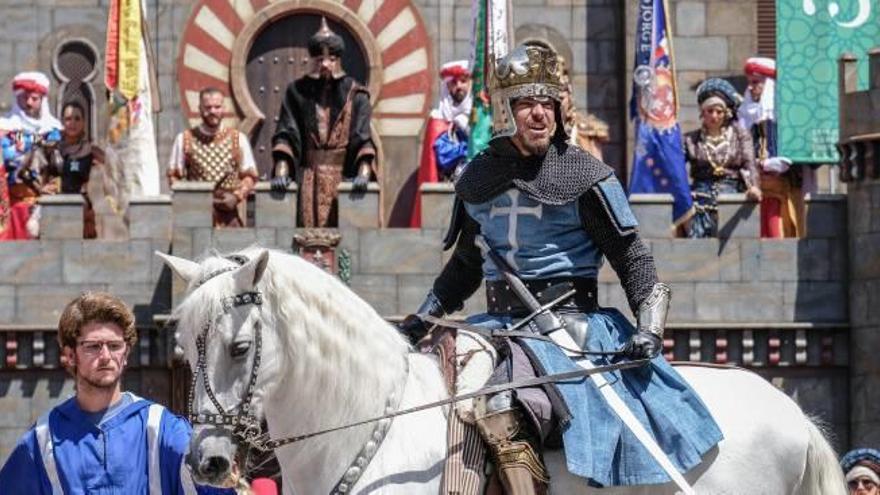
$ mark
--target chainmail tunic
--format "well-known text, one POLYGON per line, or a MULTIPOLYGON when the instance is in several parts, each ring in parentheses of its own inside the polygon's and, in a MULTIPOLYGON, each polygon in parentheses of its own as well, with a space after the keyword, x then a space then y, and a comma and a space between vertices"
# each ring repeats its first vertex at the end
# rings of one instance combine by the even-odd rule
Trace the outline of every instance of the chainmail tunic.
MULTIPOLYGON (((619 228, 597 184, 612 175, 611 168, 579 149, 571 146, 564 150, 551 145, 552 154, 548 153, 543 167, 538 159, 513 158, 485 151, 470 163, 455 188, 459 199, 466 201, 484 201, 504 192, 511 187, 516 187, 535 200, 549 204, 563 204, 577 200, 583 228, 599 248, 619 277, 633 312, 651 292, 658 279, 652 255, 640 238, 635 228, 623 229, 619 228), (548 170, 540 171, 549 164, 548 170)), ((480 225, 464 211, 464 207, 458 207, 454 217, 461 219, 450 234, 449 240, 456 243, 452 256, 434 283, 433 290, 446 312, 456 311, 479 287, 483 278, 482 255, 474 240, 480 232, 480 225)))
POLYGON ((522 157, 507 140, 498 143, 477 155, 465 168, 455 186, 456 193, 463 201, 476 204, 485 202, 515 186, 536 201, 552 205, 561 205, 573 201, 595 184, 613 174, 613 170, 582 149, 557 140, 552 143, 544 157, 522 157))

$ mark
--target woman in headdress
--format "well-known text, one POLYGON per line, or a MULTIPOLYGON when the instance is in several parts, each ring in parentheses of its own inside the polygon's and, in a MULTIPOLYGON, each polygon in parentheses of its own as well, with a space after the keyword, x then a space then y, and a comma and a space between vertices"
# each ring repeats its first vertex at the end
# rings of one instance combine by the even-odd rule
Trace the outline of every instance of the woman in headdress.
POLYGON ((880 451, 868 448, 863 448, 850 451, 841 459, 841 466, 844 472, 850 495, 880 495, 880 451))
POLYGON ((60 176, 60 193, 65 194, 83 194, 85 200, 84 211, 84 228, 83 237, 87 239, 97 238, 95 215, 88 193, 88 185, 90 173, 94 167, 104 162, 104 154, 101 148, 93 145, 87 138, 85 130, 85 108, 77 102, 73 101, 65 104, 62 110, 62 122, 63 126, 62 139, 58 147, 60 155, 60 164, 58 172, 60 176))
POLYGON ((759 175, 755 165, 753 144, 749 132, 737 125, 737 110, 742 99, 730 83, 722 79, 713 78, 705 81, 697 88, 697 96, 700 107, 701 128, 685 134, 685 157, 689 166, 692 183, 692 192, 695 198, 696 213, 690 223, 688 235, 693 238, 716 237, 718 228, 716 210, 718 193, 745 193, 752 201, 760 201, 759 175))

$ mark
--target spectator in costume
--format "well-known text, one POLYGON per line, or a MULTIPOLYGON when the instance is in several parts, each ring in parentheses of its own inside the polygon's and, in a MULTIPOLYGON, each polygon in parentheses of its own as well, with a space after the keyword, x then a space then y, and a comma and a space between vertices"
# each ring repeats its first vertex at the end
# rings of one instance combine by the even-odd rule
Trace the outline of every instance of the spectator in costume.
POLYGON ((739 115, 740 126, 751 132, 755 153, 756 164, 761 174, 761 186, 763 197, 761 204, 761 237, 784 238, 802 236, 804 204, 801 189, 802 178, 799 167, 791 167, 791 161, 777 154, 777 128, 774 103, 776 70, 774 59, 755 57, 747 60, 744 71, 749 83, 739 115))
POLYGON ((437 172, 442 180, 452 180, 457 169, 466 162, 468 150, 469 120, 472 107, 471 84, 471 78, 468 68, 468 62, 464 60, 446 63, 441 69, 440 74, 443 83, 441 87, 441 98, 437 108, 431 112, 431 119, 441 121, 444 129, 433 141, 432 147, 436 161, 437 172))
POLYGON ((213 204, 213 226, 218 227, 245 227, 245 216, 243 212, 247 196, 251 194, 258 176, 253 154, 247 137, 238 130, 226 127, 222 124, 225 96, 220 89, 206 88, 199 93, 199 109, 202 120, 201 124, 178 135, 173 145, 167 173, 170 186, 177 180, 207 181, 215 184, 213 204))
POLYGON ((183 462, 189 443, 191 428, 187 422, 159 405, 121 390, 121 379, 131 350, 137 343, 134 315, 123 301, 107 293, 85 293, 69 303, 60 317, 58 335, 62 363, 76 382, 76 395, 46 412, 20 440, 0 471, 0 484, 4 495, 48 495, 60 493, 113 493, 161 495, 205 493, 234 493, 229 491, 195 488, 183 462))
POLYGON ((717 236, 717 221, 716 209, 718 193, 744 193, 753 201, 761 201, 758 172, 754 160, 754 151, 750 134, 737 124, 737 111, 742 98, 728 81, 714 78, 704 81, 697 89, 697 97, 701 112, 701 128, 684 134, 685 158, 690 170, 692 192, 695 197, 696 212, 689 225, 689 237, 697 238, 717 236))
POLYGON ((87 138, 85 128, 85 108, 77 102, 70 102, 65 104, 62 110, 62 118, 63 126, 62 139, 57 148, 56 162, 53 172, 56 176, 51 190, 65 194, 82 194, 85 200, 84 211, 84 230, 83 237, 87 239, 96 238, 97 234, 95 212, 88 194, 88 186, 91 170, 104 162, 104 153, 102 149, 90 142, 87 138))
POLYGON ((0 122, 0 139, 8 198, 8 208, 4 208, 5 218, 0 220, 0 239, 15 240, 36 238, 39 234, 39 213, 37 201, 43 192, 50 168, 49 163, 50 153, 61 137, 62 124, 49 113, 47 97, 51 84, 44 74, 37 72, 23 72, 14 77, 12 87, 15 98, 12 109, 0 122))
POLYGON ((880 451, 868 448, 863 448, 850 451, 841 459, 841 466, 844 472, 850 495, 880 495, 880 451))
POLYGON ((272 141, 273 145, 274 175, 271 186, 275 190, 285 190, 295 176, 299 178, 299 200, 300 224, 304 227, 334 227, 337 223, 337 187, 343 180, 351 181, 354 193, 366 192, 369 182, 377 177, 376 152, 370 131, 371 111, 369 91, 342 70, 342 58, 345 52, 344 39, 330 29, 323 17, 321 28, 308 40, 308 49, 313 71, 288 86, 278 115, 279 119, 272 141))
POLYGON ((416 194, 410 226, 417 229, 421 224, 421 208, 419 190, 420 184, 452 180, 458 168, 466 162, 468 150, 468 140, 470 128, 470 116, 473 104, 473 98, 471 92, 471 77, 468 60, 459 60, 446 63, 440 69, 440 100, 437 107, 431 111, 425 130, 425 134, 422 146, 421 160, 417 178, 416 194))

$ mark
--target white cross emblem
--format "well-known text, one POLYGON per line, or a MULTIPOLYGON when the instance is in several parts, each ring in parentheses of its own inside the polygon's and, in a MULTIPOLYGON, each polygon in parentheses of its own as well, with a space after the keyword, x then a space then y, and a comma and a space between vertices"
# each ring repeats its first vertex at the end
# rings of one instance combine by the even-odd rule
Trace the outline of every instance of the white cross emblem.
POLYGON ((490 219, 499 216, 508 215, 508 241, 511 249, 506 253, 505 257, 509 264, 516 270, 520 269, 514 260, 518 249, 517 233, 518 227, 518 215, 531 215, 541 220, 543 212, 542 204, 532 207, 521 206, 518 200, 520 193, 519 189, 512 188, 505 193, 511 200, 511 207, 502 207, 492 206, 489 215, 490 219))

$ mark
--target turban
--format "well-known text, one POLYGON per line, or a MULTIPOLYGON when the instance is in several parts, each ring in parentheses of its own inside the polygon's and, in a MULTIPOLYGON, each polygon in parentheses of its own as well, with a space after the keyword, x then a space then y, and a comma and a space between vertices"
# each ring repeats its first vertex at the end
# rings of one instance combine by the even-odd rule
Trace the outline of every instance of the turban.
POLYGON ((746 60, 744 71, 746 75, 760 74, 770 78, 776 79, 776 64, 773 59, 762 57, 753 57, 746 60))
POLYGON ((456 79, 470 76, 469 67, 469 62, 466 60, 451 61, 443 65, 440 70, 440 77, 445 81, 452 79, 456 79))
POLYGON ((25 92, 33 92, 38 93, 44 96, 48 94, 50 86, 50 82, 47 76, 39 72, 22 72, 15 76, 12 83, 12 89, 14 93, 25 92))

